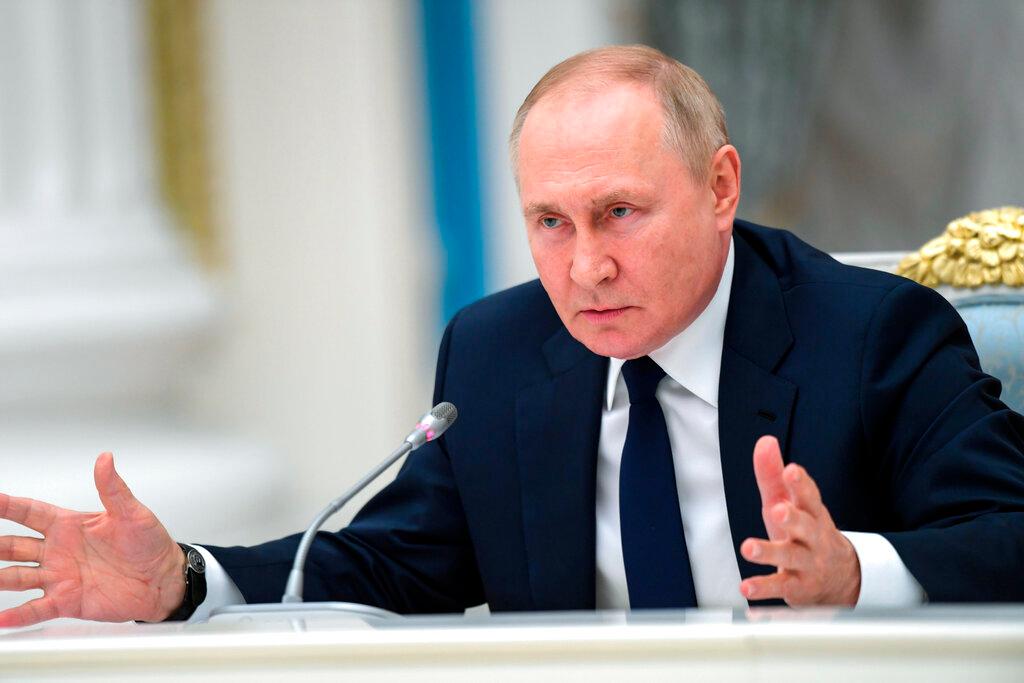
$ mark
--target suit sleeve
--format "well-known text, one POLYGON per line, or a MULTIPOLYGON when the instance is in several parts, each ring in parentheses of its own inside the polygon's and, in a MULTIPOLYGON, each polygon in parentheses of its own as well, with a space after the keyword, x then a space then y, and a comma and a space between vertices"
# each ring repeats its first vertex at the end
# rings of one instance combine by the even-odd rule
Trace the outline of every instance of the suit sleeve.
POLYGON ((867 503, 884 507, 893 529, 884 534, 932 602, 1024 601, 1024 585, 1017 574, 1024 565, 1024 419, 999 401, 1000 382, 982 372, 965 325, 952 307, 937 293, 909 282, 893 289, 880 303, 868 331, 863 362, 861 404, 866 442, 871 450, 883 499, 867 503))
MULTIPOLYGON (((320 532, 313 543, 305 573, 305 599, 309 601, 349 601, 372 605, 400 613, 436 613, 460 611, 484 601, 483 591, 459 495, 443 438, 424 446, 409 457, 394 481, 370 500, 347 527, 335 533, 320 532)), ((257 546, 224 548, 205 545, 233 580, 248 603, 280 601, 301 533, 257 546)), ((443 400, 450 336, 459 316, 455 316, 444 333, 439 354, 434 394, 435 403, 443 400)))

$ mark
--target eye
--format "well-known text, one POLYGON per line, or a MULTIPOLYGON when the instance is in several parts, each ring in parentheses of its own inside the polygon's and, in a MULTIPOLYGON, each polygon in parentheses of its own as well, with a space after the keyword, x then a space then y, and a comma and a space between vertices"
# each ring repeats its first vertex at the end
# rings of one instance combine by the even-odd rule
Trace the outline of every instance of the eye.
POLYGON ((546 228, 553 229, 559 227, 561 223, 561 219, 549 216, 541 219, 542 225, 546 228))
POLYGON ((633 213, 634 209, 627 207, 620 206, 618 207, 614 207, 610 212, 613 217, 618 218, 625 218, 633 213))

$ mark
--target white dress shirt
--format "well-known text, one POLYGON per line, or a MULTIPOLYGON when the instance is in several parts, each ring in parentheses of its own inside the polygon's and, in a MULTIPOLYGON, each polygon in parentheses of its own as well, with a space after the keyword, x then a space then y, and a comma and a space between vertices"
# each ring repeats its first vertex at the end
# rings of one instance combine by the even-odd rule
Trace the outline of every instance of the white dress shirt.
MULTIPOLYGON (((724 333, 734 267, 734 250, 730 241, 730 251, 716 294, 703 312, 685 330, 650 355, 667 373, 655 393, 664 412, 672 448, 680 509, 698 604, 702 607, 742 607, 748 604, 738 590, 741 577, 733 548, 723 484, 718 429, 718 391, 724 333)), ((628 609, 628 595, 621 542, 618 499, 619 468, 628 425, 629 397, 620 369, 625 361, 612 358, 609 365, 605 408, 602 417, 597 469, 596 514, 596 602, 598 609, 628 609)), ((854 546, 861 566, 861 588, 858 606, 913 606, 924 601, 924 592, 899 557, 892 545, 879 534, 843 532, 854 546)), ((234 583, 208 550, 198 547, 207 562, 207 598, 189 621, 203 621, 215 607, 245 602, 234 583)))

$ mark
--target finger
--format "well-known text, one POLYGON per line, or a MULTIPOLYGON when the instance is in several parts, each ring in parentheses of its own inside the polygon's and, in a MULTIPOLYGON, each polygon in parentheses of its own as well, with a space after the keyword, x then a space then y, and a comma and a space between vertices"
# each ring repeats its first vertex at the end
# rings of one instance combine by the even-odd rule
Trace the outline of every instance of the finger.
POLYGON ((769 565, 779 568, 799 571, 808 567, 810 563, 809 549, 805 546, 787 541, 768 541, 750 538, 741 543, 741 553, 744 558, 756 564, 769 565))
POLYGON ((59 613, 55 600, 46 596, 32 600, 17 607, 0 612, 0 628, 16 628, 30 625, 58 617, 59 613))
POLYGON ((815 517, 819 516, 824 509, 819 490, 816 484, 803 467, 792 462, 784 468, 783 479, 790 497, 796 506, 815 517))
POLYGON ((42 571, 37 567, 18 565, 0 569, 0 590, 7 591, 20 591, 29 590, 42 587, 42 571))
POLYGON ((115 469, 112 453, 106 452, 97 457, 94 469, 94 478, 97 491, 104 508, 112 514, 123 517, 129 516, 139 504, 137 500, 115 469))
POLYGON ((40 539, 18 536, 2 536, 0 540, 0 561, 23 562, 39 562, 42 553, 43 543, 40 539))
POLYGON ((769 516, 775 528, 784 535, 788 540, 810 545, 818 538, 820 530, 820 522, 805 511, 798 509, 792 502, 776 503, 769 512, 769 516))
POLYGON ((742 581, 740 585, 741 594, 747 599, 760 600, 776 598, 785 598, 789 591, 794 580, 793 575, 787 572, 777 572, 769 575, 752 577, 742 581))
POLYGON ((28 498, 20 498, 0 494, 0 518, 9 520, 44 534, 56 515, 56 508, 46 503, 28 498))
POLYGON ((763 507, 767 508, 780 501, 788 499, 788 490, 782 476, 783 472, 783 460, 777 439, 772 436, 762 436, 755 445, 753 455, 753 466, 757 484, 761 497, 763 507))

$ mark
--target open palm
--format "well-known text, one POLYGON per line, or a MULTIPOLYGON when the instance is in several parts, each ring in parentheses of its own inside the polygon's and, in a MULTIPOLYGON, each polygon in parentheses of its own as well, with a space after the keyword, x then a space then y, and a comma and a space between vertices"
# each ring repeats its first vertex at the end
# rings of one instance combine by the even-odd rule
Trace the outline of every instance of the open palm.
POLYGON ((70 617, 100 621, 162 620, 179 605, 184 595, 183 553, 154 514, 137 500, 114 469, 112 455, 104 452, 96 461, 94 479, 105 511, 88 513, 72 511, 39 501, 0 494, 0 516, 44 534, 42 539, 18 536, 0 537, 0 561, 38 563, 0 568, 0 590, 42 589, 45 595, 17 607, 0 612, 0 627, 19 627, 58 617, 70 617))

